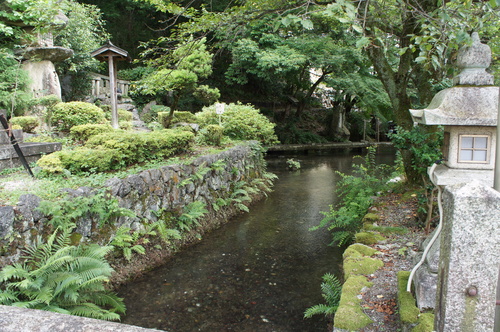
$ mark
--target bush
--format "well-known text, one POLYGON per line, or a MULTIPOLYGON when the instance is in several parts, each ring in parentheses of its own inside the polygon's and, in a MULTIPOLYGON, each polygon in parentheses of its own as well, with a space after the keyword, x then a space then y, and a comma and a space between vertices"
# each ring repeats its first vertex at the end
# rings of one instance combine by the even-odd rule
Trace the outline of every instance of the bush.
POLYGON ((14 117, 10 119, 10 123, 14 126, 14 125, 18 125, 22 128, 24 132, 31 133, 33 133, 35 128, 40 125, 40 123, 37 117, 31 116, 20 116, 18 117, 14 117))
POLYGON ((219 146, 221 143, 223 136, 223 129, 221 126, 217 125, 209 125, 200 131, 200 137, 199 141, 202 143, 205 143, 210 145, 219 146))
POLYGON ((91 124, 102 124, 106 122, 105 115, 102 109, 93 104, 82 102, 69 102, 65 103, 60 103, 54 106, 53 110, 52 119, 53 124, 56 130, 64 132, 69 132, 71 127, 78 125, 91 124))
POLYGON ((47 174, 57 174, 62 173, 67 170, 73 173, 86 172, 101 172, 115 169, 119 169, 122 165, 119 152, 111 149, 97 148, 78 147, 72 150, 58 151, 44 156, 38 160, 37 165, 42 168, 43 172, 47 174))
POLYGON ((86 145, 87 147, 91 148, 100 146, 105 148, 112 149, 119 151, 121 158, 126 165, 149 160, 168 157, 189 148, 192 145, 194 134, 188 132, 176 130, 160 130, 155 132, 141 133, 118 131, 94 136, 90 138, 86 145))
POLYGON ((79 125, 75 126, 70 129, 70 133, 73 138, 78 141, 87 141, 90 137, 95 135, 113 131, 113 128, 108 124, 86 124, 84 125, 79 125))
POLYGON ((131 121, 133 120, 133 116, 132 113, 126 110, 122 109, 118 109, 118 119, 121 121, 131 121))
POLYGON ((123 130, 125 130, 127 131, 132 129, 133 127, 132 123, 131 121, 127 121, 123 120, 125 121, 119 121, 119 128, 123 130))
MULTIPOLYGON (((256 109, 252 105, 233 104, 225 105, 225 112, 221 116, 223 130, 225 135, 233 139, 240 140, 257 140, 266 145, 279 143, 274 131, 275 124, 271 122, 256 109)), ((199 124, 203 127, 210 125, 219 125, 219 116, 215 111, 215 105, 203 108, 203 111, 196 114, 199 124)))

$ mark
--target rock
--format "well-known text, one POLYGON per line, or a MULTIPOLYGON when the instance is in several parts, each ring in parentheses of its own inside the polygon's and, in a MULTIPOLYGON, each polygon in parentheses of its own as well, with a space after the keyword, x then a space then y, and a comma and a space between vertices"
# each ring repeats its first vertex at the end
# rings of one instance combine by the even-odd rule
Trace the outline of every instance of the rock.
POLYGON ((8 235, 12 233, 13 229, 14 219, 14 208, 11 206, 0 206, 0 238, 6 238, 8 235))

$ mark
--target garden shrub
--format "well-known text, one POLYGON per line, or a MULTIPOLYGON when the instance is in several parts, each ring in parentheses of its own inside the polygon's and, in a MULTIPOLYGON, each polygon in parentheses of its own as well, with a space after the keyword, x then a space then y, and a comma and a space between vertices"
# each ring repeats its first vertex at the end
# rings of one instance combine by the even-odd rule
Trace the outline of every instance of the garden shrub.
MULTIPOLYGON (((232 103, 225 106, 225 112, 220 116, 225 136, 238 140, 257 140, 266 145, 279 143, 278 139, 274 131, 275 124, 271 122, 263 115, 251 105, 235 104, 232 103)), ((203 127, 210 125, 219 125, 219 116, 215 111, 215 105, 203 108, 203 111, 196 114, 197 122, 203 127)))
POLYGON ((52 114, 52 121, 55 129, 64 132, 69 132, 71 127, 78 125, 88 124, 92 123, 97 124, 101 124, 106 122, 105 115, 102 109, 93 104, 82 102, 68 102, 66 103, 60 103, 54 106, 52 114))
POLYGON ((108 124, 86 124, 84 125, 78 125, 71 128, 70 131, 71 136, 76 140, 81 141, 87 141, 90 137, 95 135, 113 131, 113 128, 108 124))
POLYGON ((186 111, 175 111, 173 117, 171 124, 180 123, 197 123, 197 117, 193 113, 186 111))
POLYGON ((120 152, 121 158, 126 165, 158 158, 165 158, 189 148, 192 145, 194 134, 188 132, 177 130, 158 130, 158 131, 142 133, 119 131, 94 136, 90 138, 86 145, 89 148, 100 146, 110 149, 114 149, 120 152))
POLYGON ((121 121, 131 121, 133 120, 133 116, 132 113, 126 110, 122 109, 118 109, 118 119, 121 121))
POLYGON ((125 130, 127 131, 132 129, 133 127, 133 125, 131 121, 119 121, 119 123, 118 124, 120 129, 125 130))
POLYGON ((165 106, 161 105, 152 105, 149 111, 141 113, 141 120, 147 123, 157 121, 161 123, 159 120, 158 115, 159 113, 166 112, 166 113, 170 112, 170 107, 165 106))
POLYGON ((40 123, 37 117, 33 116, 17 116, 19 117, 14 117, 10 119, 10 124, 14 125, 12 126, 19 125, 23 131, 29 133, 33 133, 35 128, 40 125, 40 123))
POLYGON ((210 145, 219 146, 221 143, 223 136, 223 129, 221 126, 217 125, 209 125, 200 131, 200 137, 199 142, 201 143, 205 143, 210 145))
POLYGON ((59 151, 42 157, 37 163, 45 173, 60 173, 68 170, 73 173, 84 172, 102 172, 110 170, 116 170, 133 164, 156 159, 166 158, 186 150, 190 148, 194 139, 194 134, 189 132, 178 130, 161 130, 152 132, 140 133, 117 130, 91 136, 83 147, 79 147, 72 150, 59 151))
POLYGON ((42 157, 37 163, 38 166, 42 168, 43 172, 50 174, 62 173, 67 170, 73 173, 86 172, 101 172, 116 169, 118 169, 123 166, 119 152, 115 150, 102 148, 96 148, 78 147, 72 150, 58 151, 42 157))

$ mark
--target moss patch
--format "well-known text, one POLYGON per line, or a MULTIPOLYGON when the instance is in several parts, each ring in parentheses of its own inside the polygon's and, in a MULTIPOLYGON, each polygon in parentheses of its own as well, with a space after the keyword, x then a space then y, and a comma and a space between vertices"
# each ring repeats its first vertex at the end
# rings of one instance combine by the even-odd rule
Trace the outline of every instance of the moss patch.
POLYGON ((350 276, 355 275, 366 275, 374 273, 374 272, 385 264, 380 260, 379 260, 364 256, 365 257, 349 257, 344 260, 344 276, 346 281, 350 276))
POLYGON ((382 241, 386 239, 380 235, 376 233, 370 232, 360 232, 355 235, 355 238, 356 242, 367 245, 377 244, 380 241, 382 241))
POLYGON ((358 330, 374 322, 362 311, 360 304, 361 301, 358 297, 364 287, 369 287, 373 284, 369 282, 364 276, 353 276, 347 279, 342 288, 342 293, 337 312, 335 313, 334 326, 337 328, 351 331, 358 330))
POLYGON ((348 247, 344 252, 343 256, 344 258, 351 257, 373 256, 378 251, 368 246, 361 244, 357 243, 348 247))
POLYGON ((434 314, 430 313, 425 313, 420 316, 420 317, 418 321, 418 325, 410 331, 415 332, 430 332, 434 331, 434 314))
POLYGON ((407 283, 411 272, 405 271, 400 271, 397 273, 398 283, 398 303, 400 318, 403 324, 412 324, 417 323, 420 314, 420 310, 416 307, 414 298, 411 293, 406 291, 407 283))
POLYGON ((363 221, 364 222, 368 222, 372 223, 376 222, 380 220, 380 216, 374 213, 368 213, 364 216, 363 221))

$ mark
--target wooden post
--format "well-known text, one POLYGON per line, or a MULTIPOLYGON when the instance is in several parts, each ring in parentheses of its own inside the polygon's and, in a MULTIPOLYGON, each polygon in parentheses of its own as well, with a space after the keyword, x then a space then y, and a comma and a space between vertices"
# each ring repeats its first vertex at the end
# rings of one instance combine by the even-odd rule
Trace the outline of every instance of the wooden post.
POLYGON ((111 110, 111 124, 114 129, 118 129, 119 128, 118 121, 117 104, 116 91, 116 85, 115 68, 113 60, 114 57, 110 54, 108 57, 109 76, 110 80, 110 88, 111 110))

